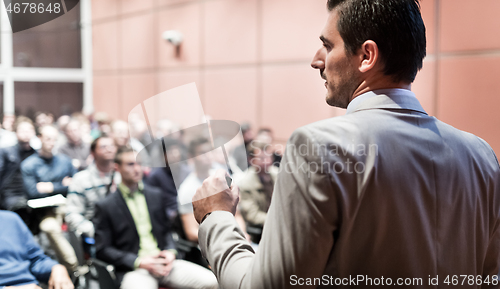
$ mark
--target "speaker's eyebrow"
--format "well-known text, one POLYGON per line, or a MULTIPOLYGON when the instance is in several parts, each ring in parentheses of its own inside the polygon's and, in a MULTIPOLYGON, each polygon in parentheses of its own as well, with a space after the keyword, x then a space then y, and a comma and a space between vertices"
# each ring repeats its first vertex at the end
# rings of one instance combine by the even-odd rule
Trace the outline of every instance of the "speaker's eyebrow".
POLYGON ((322 36, 319 37, 322 42, 327 44, 332 45, 332 43, 322 35, 322 36))

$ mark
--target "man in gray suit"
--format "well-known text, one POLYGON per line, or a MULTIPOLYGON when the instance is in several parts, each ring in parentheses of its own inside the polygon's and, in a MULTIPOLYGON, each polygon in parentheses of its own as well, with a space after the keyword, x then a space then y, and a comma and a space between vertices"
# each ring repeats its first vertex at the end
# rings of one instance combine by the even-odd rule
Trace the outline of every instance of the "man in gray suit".
POLYGON ((425 29, 420 13, 419 0, 328 0, 329 17, 321 36, 323 44, 314 57, 312 64, 326 81, 328 105, 347 108, 346 115, 325 120, 299 128, 290 137, 282 162, 258 253, 254 254, 237 226, 233 216, 238 199, 238 187, 225 185, 223 170, 207 179, 194 197, 194 217, 200 222, 199 244, 216 275, 222 288, 286 288, 363 287, 395 285, 423 288, 441 288, 448 285, 460 288, 497 288, 500 259, 500 168, 494 152, 486 142, 473 135, 456 129, 427 115, 410 89, 425 56, 425 29))

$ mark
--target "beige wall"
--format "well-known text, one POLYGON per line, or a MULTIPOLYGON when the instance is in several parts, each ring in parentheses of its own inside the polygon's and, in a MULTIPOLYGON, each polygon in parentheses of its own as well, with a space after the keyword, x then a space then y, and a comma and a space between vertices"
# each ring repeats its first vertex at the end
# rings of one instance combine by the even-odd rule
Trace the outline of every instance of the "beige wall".
MULTIPOLYGON (((228 119, 236 121, 251 121, 255 127, 266 126, 273 128, 278 141, 285 141, 296 127, 325 118, 343 114, 342 110, 328 107, 324 101, 325 88, 318 72, 308 66, 312 57, 321 44, 318 38, 327 16, 326 0, 93 0, 94 100, 96 111, 105 110, 114 117, 126 119, 129 111, 141 101, 161 92, 186 83, 196 82, 206 113, 217 119, 228 119), (185 35, 180 57, 176 58, 173 46, 161 38, 162 31, 178 29, 185 35)), ((427 27, 428 55, 413 87, 424 108, 432 115, 459 128, 478 135, 490 143, 496 152, 500 154, 500 112, 500 93, 496 86, 500 81, 500 19, 497 15, 500 10, 500 0, 422 0, 422 13, 427 27)))

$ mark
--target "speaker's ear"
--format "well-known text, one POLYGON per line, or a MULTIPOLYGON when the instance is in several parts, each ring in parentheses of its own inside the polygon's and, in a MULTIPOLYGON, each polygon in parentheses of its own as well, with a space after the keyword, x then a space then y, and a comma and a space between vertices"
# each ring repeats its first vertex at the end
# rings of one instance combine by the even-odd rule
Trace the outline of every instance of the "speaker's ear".
POLYGON ((362 72, 367 72, 373 69, 377 65, 380 60, 380 55, 379 51, 378 46, 375 42, 371 40, 366 40, 362 45, 359 51, 360 54, 361 52, 361 62, 359 68, 361 73, 362 72))

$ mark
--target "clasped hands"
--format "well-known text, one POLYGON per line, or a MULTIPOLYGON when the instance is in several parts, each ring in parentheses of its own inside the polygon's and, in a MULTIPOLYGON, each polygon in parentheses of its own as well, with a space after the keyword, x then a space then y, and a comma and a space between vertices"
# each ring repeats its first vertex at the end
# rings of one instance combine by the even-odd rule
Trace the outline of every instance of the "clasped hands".
POLYGON ((146 257, 141 258, 139 268, 146 269, 151 275, 159 277, 168 276, 171 272, 173 265, 173 261, 177 258, 173 252, 165 250, 157 254, 157 255, 146 257))

